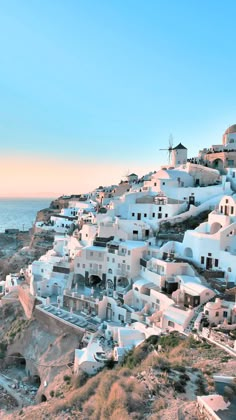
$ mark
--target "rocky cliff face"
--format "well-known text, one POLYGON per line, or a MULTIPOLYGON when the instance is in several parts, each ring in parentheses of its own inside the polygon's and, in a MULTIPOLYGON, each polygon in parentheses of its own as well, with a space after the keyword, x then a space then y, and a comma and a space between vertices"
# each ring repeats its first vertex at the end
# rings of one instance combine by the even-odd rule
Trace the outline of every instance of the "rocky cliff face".
POLYGON ((57 378, 62 375, 71 375, 71 367, 73 364, 75 348, 78 348, 82 337, 81 334, 61 332, 59 327, 55 330, 50 329, 50 322, 47 326, 33 316, 29 321, 25 317, 21 305, 17 301, 14 303, 5 303, 0 309, 0 343, 2 343, 2 352, 0 355, 1 364, 0 365, 0 373, 10 366, 15 365, 15 375, 17 380, 17 365, 19 368, 19 372, 22 371, 22 364, 25 370, 24 375, 30 381, 35 381, 35 377, 39 386, 36 396, 36 401, 41 402, 43 396, 49 400, 51 391, 55 391, 63 379, 61 377, 59 383, 57 378))

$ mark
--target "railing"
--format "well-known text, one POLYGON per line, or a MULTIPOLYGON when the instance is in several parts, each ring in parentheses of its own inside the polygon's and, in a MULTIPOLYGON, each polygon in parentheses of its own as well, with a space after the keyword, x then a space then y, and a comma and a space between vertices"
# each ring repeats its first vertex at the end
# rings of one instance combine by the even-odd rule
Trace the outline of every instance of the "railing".
POLYGON ((91 302, 98 303, 99 299, 91 296, 86 296, 77 292, 72 291, 65 289, 64 292, 64 296, 72 297, 85 301, 91 302))
POLYGON ((117 269, 116 272, 117 275, 126 276, 128 276, 128 272, 127 269, 117 269))

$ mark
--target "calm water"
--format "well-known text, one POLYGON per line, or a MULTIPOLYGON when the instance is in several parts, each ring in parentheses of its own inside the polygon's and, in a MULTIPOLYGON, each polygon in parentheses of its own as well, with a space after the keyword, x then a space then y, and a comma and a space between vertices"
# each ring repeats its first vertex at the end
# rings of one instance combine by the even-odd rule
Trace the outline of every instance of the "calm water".
POLYGON ((28 199, 20 198, 13 199, 5 198, 0 198, 0 232, 4 232, 8 228, 16 228, 22 230, 27 230, 32 227, 35 220, 36 215, 39 210, 49 207, 50 203, 53 200, 49 198, 32 199, 26 198, 28 199))

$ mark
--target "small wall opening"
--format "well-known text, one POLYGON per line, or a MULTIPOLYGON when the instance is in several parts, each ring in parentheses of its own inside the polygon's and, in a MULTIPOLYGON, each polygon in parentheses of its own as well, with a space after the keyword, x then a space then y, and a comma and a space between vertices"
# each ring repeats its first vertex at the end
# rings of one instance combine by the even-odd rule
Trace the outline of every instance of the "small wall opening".
POLYGON ((120 277, 118 280, 117 284, 119 287, 126 288, 129 284, 129 282, 127 278, 125 277, 120 277))
POLYGON ((35 385, 35 386, 39 388, 41 384, 41 380, 39 375, 33 375, 31 378, 31 383, 35 385))
POLYGON ((46 402, 47 401, 47 397, 43 394, 41 396, 41 402, 46 402))
POLYGON ((100 284, 102 280, 101 279, 99 276, 95 275, 91 275, 89 278, 89 285, 92 286, 96 286, 100 284))
POLYGON ((216 222, 214 222, 210 227, 210 234, 214 234, 218 232, 222 227, 222 225, 220 223, 216 222))
POLYGON ((72 289, 76 288, 80 286, 84 286, 85 284, 85 279, 83 275, 79 274, 75 274, 73 279, 72 282, 72 289))
POLYGON ((193 256, 193 252, 191 248, 190 247, 186 247, 188 248, 185 248, 184 252, 184 256, 188 258, 192 258, 193 256))

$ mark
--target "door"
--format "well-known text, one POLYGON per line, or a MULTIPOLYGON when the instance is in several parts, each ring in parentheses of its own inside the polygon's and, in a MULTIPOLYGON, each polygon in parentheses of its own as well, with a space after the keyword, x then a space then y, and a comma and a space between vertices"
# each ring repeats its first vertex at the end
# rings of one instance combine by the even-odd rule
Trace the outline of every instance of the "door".
POLYGON ((137 213, 137 220, 141 220, 141 213, 137 213))
POLYGON ((206 269, 212 269, 212 258, 211 257, 207 257, 206 264, 206 269))

